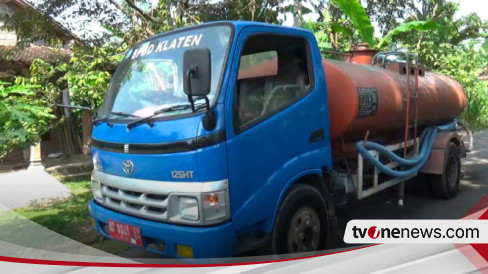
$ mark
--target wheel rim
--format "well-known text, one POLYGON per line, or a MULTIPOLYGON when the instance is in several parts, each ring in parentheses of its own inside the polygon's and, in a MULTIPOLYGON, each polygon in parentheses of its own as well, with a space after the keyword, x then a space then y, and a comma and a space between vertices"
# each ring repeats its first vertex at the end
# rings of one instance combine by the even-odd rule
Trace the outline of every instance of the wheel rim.
POLYGON ((290 222, 288 233, 287 247, 289 252, 301 252, 314 251, 318 249, 320 238, 320 220, 317 213, 313 208, 309 207, 302 207, 294 214, 290 222))
POLYGON ((450 189, 454 189, 456 186, 458 179, 459 172, 459 168, 456 160, 452 157, 450 157, 446 168, 446 176, 447 182, 450 188, 450 189))

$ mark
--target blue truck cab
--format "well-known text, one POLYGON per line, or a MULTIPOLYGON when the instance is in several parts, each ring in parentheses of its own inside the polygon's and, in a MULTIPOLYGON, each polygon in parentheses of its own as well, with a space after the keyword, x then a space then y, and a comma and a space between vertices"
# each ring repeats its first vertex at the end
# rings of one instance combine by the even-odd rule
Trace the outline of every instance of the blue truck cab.
POLYGON ((126 242, 169 257, 198 258, 226 257, 261 246, 270 246, 274 254, 324 249, 332 206, 331 188, 325 179, 327 171, 332 168, 326 83, 321 54, 313 33, 308 30, 260 23, 240 22, 212 22, 157 35, 141 42, 129 50, 115 72, 103 104, 98 111, 92 134, 92 149, 94 168, 92 175, 93 200, 88 204, 95 229, 104 236, 126 242))

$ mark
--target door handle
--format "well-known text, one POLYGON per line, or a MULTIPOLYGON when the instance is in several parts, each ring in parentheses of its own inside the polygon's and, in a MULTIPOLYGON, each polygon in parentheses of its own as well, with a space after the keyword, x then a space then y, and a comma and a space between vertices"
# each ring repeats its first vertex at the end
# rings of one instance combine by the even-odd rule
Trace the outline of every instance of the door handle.
POLYGON ((320 142, 320 141, 324 140, 324 129, 318 129, 314 131, 313 131, 310 136, 310 143, 320 142))

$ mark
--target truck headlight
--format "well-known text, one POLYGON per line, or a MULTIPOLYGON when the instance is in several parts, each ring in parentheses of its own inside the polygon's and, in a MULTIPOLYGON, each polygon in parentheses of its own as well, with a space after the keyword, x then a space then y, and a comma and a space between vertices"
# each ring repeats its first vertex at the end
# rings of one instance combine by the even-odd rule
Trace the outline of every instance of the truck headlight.
POLYGON ((198 202, 196 198, 186 197, 179 197, 178 200, 178 210, 181 216, 181 218, 193 221, 197 221, 199 218, 198 202))
POLYGON ((218 188, 214 190, 204 185, 199 187, 204 191, 200 192, 174 192, 169 194, 168 198, 166 216, 167 220, 172 223, 189 224, 202 226, 209 225, 216 225, 227 221, 231 218, 230 209, 230 204, 229 191, 227 187, 227 180, 223 181, 218 181, 218 188))
POLYGON ((99 171, 103 171, 103 167, 99 160, 96 159, 98 158, 94 156, 92 159, 94 169, 99 171))
POLYGON ((101 201, 103 201, 103 197, 102 193, 101 184, 96 180, 92 179, 91 182, 92 191, 95 199, 101 201))
POLYGON ((228 218, 228 204, 227 191, 221 191, 219 192, 202 194, 203 208, 203 214, 205 221, 209 222, 228 218))

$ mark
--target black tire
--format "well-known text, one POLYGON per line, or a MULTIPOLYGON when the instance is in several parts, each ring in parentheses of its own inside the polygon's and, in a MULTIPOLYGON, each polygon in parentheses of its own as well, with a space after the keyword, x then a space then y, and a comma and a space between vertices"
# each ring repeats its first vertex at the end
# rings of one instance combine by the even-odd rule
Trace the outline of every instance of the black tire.
POLYGON ((311 186, 302 184, 297 184, 288 192, 281 205, 276 219, 271 237, 271 250, 273 254, 282 254, 323 250, 326 244, 329 227, 328 213, 326 203, 320 192, 315 188, 311 186))
POLYGON ((459 148, 456 144, 451 142, 448 147, 448 152, 446 163, 442 175, 431 175, 429 179, 429 187, 431 192, 434 197, 444 199, 450 199, 456 196, 459 191, 459 187, 461 176, 461 164, 459 148))

